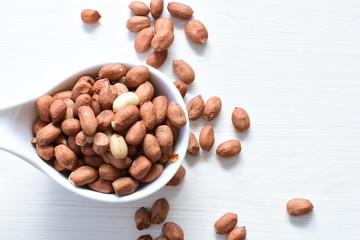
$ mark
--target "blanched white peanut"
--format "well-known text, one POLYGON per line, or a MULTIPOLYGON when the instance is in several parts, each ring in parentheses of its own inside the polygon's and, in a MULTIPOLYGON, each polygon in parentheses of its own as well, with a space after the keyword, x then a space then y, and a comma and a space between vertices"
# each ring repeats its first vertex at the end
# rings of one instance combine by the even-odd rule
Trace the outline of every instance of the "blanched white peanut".
POLYGON ((110 150, 113 156, 118 159, 123 159, 127 157, 128 152, 128 148, 124 138, 121 135, 117 134, 113 134, 110 139, 110 150))
POLYGON ((126 92, 117 97, 113 103, 113 111, 116 112, 120 109, 128 105, 133 105, 137 106, 139 103, 139 99, 137 95, 133 92, 126 92))

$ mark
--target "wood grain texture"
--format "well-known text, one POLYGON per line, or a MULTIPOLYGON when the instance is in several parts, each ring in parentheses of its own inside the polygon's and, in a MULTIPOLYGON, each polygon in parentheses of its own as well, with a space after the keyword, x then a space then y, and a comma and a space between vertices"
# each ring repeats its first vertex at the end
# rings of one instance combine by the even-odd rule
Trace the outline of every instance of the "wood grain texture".
MULTIPOLYGON (((209 40, 205 46, 197 46, 187 40, 183 28, 185 21, 175 19, 175 40, 170 49, 168 61, 159 69, 176 81, 176 77, 171 68, 171 59, 185 59, 196 71, 196 80, 190 88, 186 101, 199 94, 205 99, 215 95, 221 97, 224 105, 219 117, 213 121, 216 139, 215 145, 210 153, 201 152, 198 157, 187 156, 184 162, 187 172, 186 180, 178 187, 166 187, 147 199, 124 205, 110 205, 86 200, 66 191, 26 163, 4 152, 0 153, 2 165, 0 169, 0 239, 135 239, 146 232, 156 237, 162 232, 160 224, 142 232, 136 230, 133 216, 139 206, 151 207, 153 201, 161 197, 167 197, 171 207, 167 220, 176 222, 183 227, 187 239, 206 240, 210 239, 223 240, 226 236, 217 236, 213 230, 213 222, 227 210, 239 214, 239 225, 246 225, 250 240, 274 239, 278 240, 299 239, 360 239, 358 228, 360 221, 360 110, 360 44, 359 21, 360 2, 356 0, 307 0, 299 1, 277 0, 257 0, 199 1, 182 0, 194 9, 194 17, 208 26, 209 40), (288 217, 285 207, 287 200, 294 197, 310 198, 315 208, 311 215, 300 218, 288 217), (230 138, 240 139, 244 149, 238 158, 224 160, 215 155, 215 146, 230 138), (251 120, 251 129, 245 134, 236 133, 231 124, 231 112, 236 105, 248 110, 251 120)), ((137 60, 145 62, 147 54, 137 54, 133 48, 134 34, 127 31, 124 24, 131 14, 127 6, 131 1, 70 1, 47 1, 3 0, 0 10, 1 37, 0 42, 0 107, 38 96, 60 81, 63 76, 100 62, 137 60), (94 26, 83 25, 79 17, 83 8, 96 8, 102 16, 100 23, 94 26)), ((190 125, 197 137, 205 122, 204 118, 190 125)), ((163 16, 170 16, 166 10, 163 16)))

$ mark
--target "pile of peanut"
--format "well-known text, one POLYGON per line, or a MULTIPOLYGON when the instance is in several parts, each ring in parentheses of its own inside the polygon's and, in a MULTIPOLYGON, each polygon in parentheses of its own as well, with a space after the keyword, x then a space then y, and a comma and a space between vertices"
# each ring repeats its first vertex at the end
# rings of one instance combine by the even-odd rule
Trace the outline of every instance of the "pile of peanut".
MULTIPOLYGON (((81 76, 71 90, 60 92, 53 95, 44 95, 37 99, 36 106, 38 113, 38 117, 34 123, 33 130, 36 136, 32 141, 35 145, 38 155, 44 160, 48 161, 52 160, 55 169, 61 172, 69 173, 69 181, 76 186, 82 186, 86 185, 93 190, 104 193, 110 193, 114 191, 119 196, 130 194, 137 190, 139 183, 147 183, 152 182, 160 176, 166 163, 170 160, 177 161, 177 155, 173 153, 173 146, 178 136, 179 130, 187 121, 185 114, 181 107, 173 101, 169 102, 165 96, 154 96, 154 88, 149 80, 150 76, 149 69, 145 66, 138 66, 128 69, 119 64, 109 64, 103 66, 99 71, 96 80, 89 76, 81 76)), ((169 183, 169 185, 176 185, 186 173, 180 170, 169 183)))

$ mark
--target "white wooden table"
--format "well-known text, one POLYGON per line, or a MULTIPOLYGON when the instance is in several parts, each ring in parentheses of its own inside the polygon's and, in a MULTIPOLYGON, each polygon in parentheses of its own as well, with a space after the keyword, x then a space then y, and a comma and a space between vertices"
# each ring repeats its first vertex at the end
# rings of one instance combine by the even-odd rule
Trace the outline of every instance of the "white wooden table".
MULTIPOLYGON (((133 217, 136 209, 142 206, 150 207, 156 198, 165 197, 170 201, 171 209, 167 220, 176 222, 181 225, 188 240, 226 239, 213 232, 213 222, 228 210, 239 214, 239 225, 246 225, 249 239, 259 240, 268 239, 360 239, 360 48, 360 1, 356 0, 257 0, 199 1, 182 0, 192 6, 195 11, 194 17, 202 21, 208 28, 210 41, 204 46, 196 46, 188 41, 183 31, 184 21, 175 20, 175 41, 170 50, 168 61, 159 69, 175 80, 171 67, 171 59, 183 59, 192 65, 198 75, 185 100, 200 94, 206 99, 214 94, 222 98, 223 106, 220 117, 213 122, 216 136, 216 144, 231 138, 239 138, 244 149, 238 158, 228 160, 218 159, 214 149, 209 153, 202 152, 198 157, 186 157, 184 164, 187 170, 186 180, 177 187, 166 187, 147 199, 124 205, 111 205, 90 201, 70 193, 20 159, 0 151, 0 239, 114 239, 135 240, 140 234, 150 233, 155 237, 160 236, 161 226, 153 226, 147 231, 140 232, 135 229, 133 217), (285 211, 286 201, 294 197, 310 198, 315 207, 313 213, 306 217, 290 218, 285 211), (251 131, 243 135, 233 131, 230 116, 235 105, 247 109, 252 121, 251 131)), ((54 85, 65 72, 72 73, 94 64, 114 60, 145 60, 146 55, 136 54, 133 48, 134 34, 127 31, 125 24, 130 13, 127 7, 130 1, 94 1, 2 0, 0 10, 0 103, 1 107, 38 96, 54 85), (103 16, 99 25, 86 27, 80 20, 80 11, 85 8, 98 9, 103 16)), ((201 120, 190 124, 197 136, 205 121, 201 120)))

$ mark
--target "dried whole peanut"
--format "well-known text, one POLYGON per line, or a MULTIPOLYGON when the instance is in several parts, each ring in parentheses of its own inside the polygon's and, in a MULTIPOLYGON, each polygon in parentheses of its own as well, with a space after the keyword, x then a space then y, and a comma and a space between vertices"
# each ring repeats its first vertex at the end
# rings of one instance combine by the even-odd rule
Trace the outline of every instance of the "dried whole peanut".
POLYGON ((80 121, 77 119, 71 118, 73 119, 67 119, 63 121, 61 125, 61 129, 65 134, 71 136, 69 135, 74 135, 81 131, 80 121))
POLYGON ((83 131, 81 131, 77 133, 75 137, 75 141, 76 145, 81 146, 86 146, 84 145, 89 144, 93 143, 94 137, 95 136, 90 136, 86 135, 83 131))
POLYGON ((91 106, 92 102, 92 99, 90 95, 86 94, 81 94, 76 100, 73 107, 73 114, 76 116, 78 116, 78 109, 82 106, 91 106))
POLYGON ((193 19, 194 20, 190 20, 185 26, 185 32, 187 36, 190 40, 196 44, 205 44, 208 38, 208 32, 206 28, 203 23, 202 24, 199 20, 193 19))
POLYGON ((183 110, 180 105, 173 101, 171 101, 168 107, 167 112, 167 117, 172 124, 176 127, 181 127, 185 125, 186 125, 187 119, 186 121, 186 116, 183 110))
POLYGON ((184 240, 184 233, 181 227, 177 224, 173 222, 167 222, 163 225, 162 230, 162 231, 165 237, 169 240, 184 240))
POLYGON ((151 26, 150 20, 148 17, 144 16, 134 16, 128 19, 126 24, 126 28, 132 32, 138 32, 145 28, 147 28, 151 26))
POLYGON ((214 137, 214 133, 212 125, 207 125, 203 127, 200 133, 199 140, 200 145, 203 150, 207 152, 209 152, 214 144, 215 140, 214 137))
POLYGON ((81 151, 81 153, 85 156, 95 156, 96 154, 93 149, 93 144, 87 144, 89 145, 82 146, 80 147, 81 151))
POLYGON ((189 135, 189 139, 187 151, 189 153, 193 156, 197 156, 199 153, 200 147, 195 135, 190 130, 189 135))
POLYGON ((314 207, 312 203, 307 199, 301 198, 296 198, 289 200, 287 203, 287 211, 289 215, 294 216, 302 216, 308 214, 312 211, 314 207))
POLYGON ((118 96, 119 96, 124 93, 129 92, 128 88, 124 85, 126 84, 120 83, 116 83, 112 86, 114 86, 117 92, 118 96))
POLYGON ((93 94, 92 99, 91 97, 91 102, 90 106, 92 109, 96 117, 102 110, 100 106, 100 99, 99 94, 93 94))
POLYGON ((145 136, 146 132, 146 128, 144 122, 142 121, 138 121, 131 126, 126 134, 125 139, 127 143, 132 145, 136 145, 140 144, 143 140, 145 136))
POLYGON ((97 132, 94 136, 93 149, 95 153, 101 155, 105 153, 109 148, 110 144, 110 141, 107 135, 101 132, 97 132))
POLYGON ((172 68, 175 73, 179 78, 182 81, 187 84, 191 84, 195 79, 195 73, 192 67, 187 63, 183 60, 179 59, 177 60, 173 60, 172 68))
POLYGON ((154 36, 154 33, 151 27, 147 28, 145 28, 140 31, 137 35, 134 42, 134 47, 137 53, 145 53, 151 46, 151 42, 154 36))
POLYGON ((174 143, 177 139, 179 135, 179 128, 175 127, 169 120, 170 119, 166 119, 165 124, 165 125, 169 126, 172 132, 174 141, 173 141, 174 143))
POLYGON ((79 82, 83 82, 81 81, 87 82, 91 85, 92 85, 96 82, 95 81, 92 77, 88 76, 82 76, 76 81, 79 82))
POLYGON ((166 185, 171 186, 177 186, 184 178, 186 174, 186 169, 182 166, 184 165, 180 165, 180 166, 178 170, 174 176, 166 185))
POLYGON ((132 105, 137 106, 139 103, 139 97, 133 92, 127 92, 122 94, 115 99, 113 103, 113 110, 115 113, 121 109, 122 108, 128 105, 132 105))
POLYGON ((164 29, 156 33, 151 42, 151 46, 153 47, 156 52, 161 52, 168 49, 170 47, 174 40, 174 35, 172 30, 166 29, 164 29))
POLYGON ((132 105, 127 105, 120 110, 122 111, 117 111, 113 118, 113 119, 111 123, 112 127, 115 131, 120 131, 130 126, 135 122, 136 122, 139 117, 139 110, 136 106, 132 105))
POLYGON ((54 168, 59 172, 66 172, 71 171, 67 169, 63 166, 55 159, 54 162, 54 168))
POLYGON ((146 81, 146 82, 138 86, 138 87, 135 92, 139 99, 139 104, 140 106, 146 102, 151 100, 153 98, 154 92, 154 88, 152 84, 148 81, 146 81))
POLYGON ((100 89, 99 98, 100 109, 103 110, 111 108, 115 99, 117 98, 117 92, 115 88, 111 85, 108 85, 100 89))
POLYGON ((147 64, 155 68, 158 68, 162 66, 166 60, 168 55, 168 51, 166 50, 165 50, 161 52, 154 51, 149 54, 146 60, 146 64, 147 64))
POLYGON ((182 81, 180 80, 176 80, 178 81, 173 82, 176 87, 179 91, 182 97, 186 97, 185 96, 188 91, 188 88, 186 84, 182 81))
POLYGON ((151 224, 150 217, 150 213, 146 208, 142 207, 135 212, 135 218, 136 228, 139 230, 141 230, 149 228, 151 224))
MULTIPOLYGON (((110 84, 110 82, 108 78, 104 78, 96 80, 96 82, 92 85, 93 93, 94 94, 99 94, 102 88, 106 86, 109 86, 110 84)), ((118 68, 122 69, 121 67, 118 68)), ((109 74, 111 73, 106 73, 109 74)), ((108 71, 110 71, 109 69, 108 71)))
POLYGON ((155 111, 156 125, 159 125, 165 121, 167 110, 167 105, 168 101, 166 97, 164 96, 157 96, 152 100, 153 106, 154 104, 155 111))
POLYGON ((156 33, 161 31, 162 30, 169 30, 173 32, 174 30, 174 26, 173 21, 169 18, 161 17, 156 20, 154 26, 154 32, 156 33))
POLYGON ((102 179, 106 180, 113 181, 117 179, 126 175, 126 171, 122 169, 115 168, 113 165, 105 163, 105 164, 100 165, 99 170, 99 174, 102 179))
POLYGON ((163 222, 166 218, 168 214, 169 210, 169 206, 170 207, 168 202, 165 198, 161 198, 161 199, 156 200, 153 204, 151 211, 151 222, 154 224, 159 224, 163 222))
POLYGON ((53 123, 57 123, 61 121, 65 118, 67 109, 67 106, 63 99, 58 99, 60 100, 55 100, 51 106, 50 107, 50 116, 53 123))
MULTIPOLYGON (((127 71, 125 67, 123 65, 114 63, 116 64, 109 64, 105 65, 99 70, 98 77, 100 79, 107 78, 112 81, 114 80, 118 80, 125 76, 127 71)), ((96 84, 95 82, 94 86, 96 84)))
POLYGON ((240 141, 236 140, 229 140, 222 143, 218 146, 216 150, 216 154, 221 157, 228 158, 234 157, 235 156, 239 154, 241 150, 241 145, 240 141))
POLYGON ((215 222, 214 227, 216 233, 219 234, 225 234, 231 232, 234 228, 236 226, 238 217, 237 214, 229 212, 222 216, 215 222))
POLYGON ((105 131, 106 130, 111 129, 111 122, 113 118, 114 114, 115 113, 111 110, 102 110, 96 117, 97 125, 98 125, 97 129, 101 131, 105 131))
POLYGON ((79 145, 76 144, 76 135, 71 135, 73 136, 69 136, 67 140, 67 144, 69 148, 73 151, 75 152, 73 153, 79 154, 81 153, 81 149, 79 145))
POLYGON ((98 155, 95 155, 91 156, 84 156, 84 163, 87 163, 85 164, 95 168, 99 168, 103 163, 104 165, 104 161, 102 157, 98 155))
POLYGON ((153 130, 156 124, 156 110, 152 102, 151 101, 147 101, 140 107, 140 111, 139 109, 141 119, 142 119, 147 131, 153 130))
POLYGON ((161 151, 162 154, 165 154, 172 153, 173 143, 173 137, 171 129, 166 125, 160 125, 156 128, 155 135, 155 136, 159 144, 161 151))
POLYGON ((239 107, 235 107, 232 113, 232 122, 236 130, 240 132, 245 132, 250 126, 250 121, 249 117, 247 113, 244 109, 239 107))
POLYGON ((77 82, 74 86, 72 90, 72 94, 71 99, 75 101, 79 96, 83 94, 87 94, 91 96, 93 93, 92 85, 87 82, 83 81, 84 82, 77 82))
POLYGON ((138 181, 146 183, 152 182, 158 178, 161 174, 162 173, 164 168, 162 164, 160 163, 153 163, 149 171, 147 173, 143 178, 138 181))
POLYGON ((52 159, 54 155, 54 147, 51 145, 40 145, 36 144, 36 151, 37 153, 42 159, 47 161, 48 160, 52 159))
POLYGON ((76 186, 82 186, 86 184, 90 183, 94 181, 98 178, 98 170, 95 169, 89 166, 83 166, 78 168, 71 173, 68 178, 70 182, 71 183, 76 186))
POLYGON ((198 95, 190 100, 188 103, 187 108, 189 119, 190 120, 194 121, 198 119, 203 113, 205 106, 204 100, 203 99, 201 95, 198 95))
POLYGON ((132 1, 128 6, 134 15, 143 16, 145 16, 149 14, 150 13, 150 9, 144 2, 138 1, 132 1))
POLYGON ((79 120, 80 118, 80 123, 82 130, 86 135, 91 136, 95 134, 97 129, 97 123, 94 112, 93 111, 91 107, 87 106, 81 106, 78 110, 79 120))
POLYGON ((53 97, 55 100, 60 99, 70 99, 72 94, 72 91, 70 90, 64 90, 66 91, 62 91, 54 94, 53 97))
POLYGON ((142 65, 131 68, 128 72, 127 71, 125 85, 128 87, 138 87, 142 84, 149 80, 150 76, 150 73, 149 68, 143 65, 142 65))
POLYGON ((219 114, 221 110, 222 104, 222 103, 219 97, 215 96, 211 97, 206 101, 204 109, 204 116, 207 121, 210 121, 216 118, 219 114))
POLYGON ((123 159, 118 159, 114 157, 110 151, 107 151, 105 154, 101 155, 103 159, 105 162, 110 164, 119 169, 124 169, 128 168, 131 164, 132 163, 132 159, 128 157, 127 157, 123 159))
POLYGON ((136 179, 140 179, 144 177, 150 169, 151 167, 151 163, 149 159, 144 156, 139 156, 133 161, 129 169, 129 171, 130 175, 136 179))
POLYGON ((164 5, 164 1, 162 0, 151 0, 150 3, 150 7, 151 13, 152 15, 155 19, 160 17, 162 13, 164 5))
POLYGON ((36 135, 36 140, 38 145, 47 145, 53 142, 61 133, 61 129, 53 124, 54 123, 49 123, 44 127, 39 130, 36 135))
POLYGON ((151 134, 146 134, 143 141, 143 151, 145 156, 149 158, 151 162, 155 162, 160 159, 161 155, 161 150, 158 142, 156 138, 156 137, 151 134))
POLYGON ((138 187, 139 184, 138 181, 134 180, 133 178, 127 177, 122 177, 112 182, 112 185, 116 194, 119 196, 122 196, 130 194, 136 191, 138 187))
POLYGON ((65 100, 64 98, 64 101, 67 107, 66 112, 65 119, 70 119, 74 118, 74 105, 75 105, 74 101, 70 98, 66 98, 65 100))
POLYGON ((97 10, 89 9, 84 9, 81 13, 81 18, 84 23, 89 24, 94 24, 98 22, 100 20, 101 16, 97 10))
POLYGON ((127 144, 124 139, 121 135, 115 133, 115 134, 112 135, 110 139, 110 150, 113 156, 118 159, 123 159, 127 157, 128 151, 127 144))
POLYGON ((54 148, 55 156, 56 160, 63 166, 67 169, 72 170, 76 168, 78 163, 78 160, 76 154, 67 146, 63 144, 60 144, 54 148))
POLYGON ((226 239, 227 240, 245 240, 246 236, 246 227, 244 226, 240 226, 242 227, 235 227, 229 234, 226 239))
POLYGON ((44 95, 40 97, 39 97, 36 102, 36 106, 39 117, 42 121, 49 122, 51 122, 50 111, 50 107, 55 100, 52 96, 48 95, 44 95))
POLYGON ((137 240, 153 240, 153 239, 150 234, 145 234, 147 235, 142 235, 137 238, 137 240))
POLYGON ((103 179, 99 177, 96 181, 93 182, 88 184, 89 188, 95 191, 103 193, 110 193, 114 191, 112 185, 112 181, 108 181, 103 179))
POLYGON ((47 125, 48 123, 42 120, 38 117, 35 121, 33 125, 33 133, 36 135, 38 131, 47 125))
POLYGON ((185 20, 190 19, 194 12, 192 8, 187 5, 181 3, 175 2, 169 2, 167 8, 168 10, 172 16, 181 19, 185 20))

